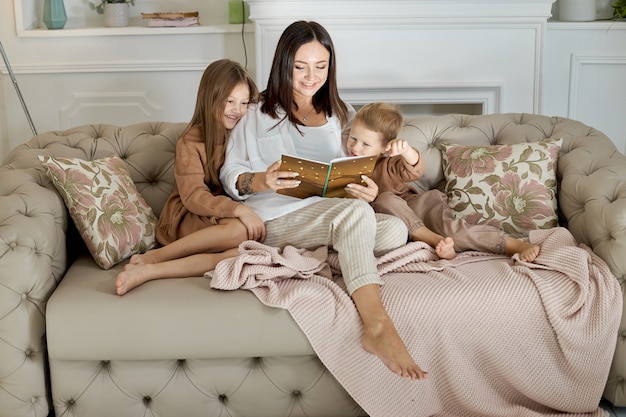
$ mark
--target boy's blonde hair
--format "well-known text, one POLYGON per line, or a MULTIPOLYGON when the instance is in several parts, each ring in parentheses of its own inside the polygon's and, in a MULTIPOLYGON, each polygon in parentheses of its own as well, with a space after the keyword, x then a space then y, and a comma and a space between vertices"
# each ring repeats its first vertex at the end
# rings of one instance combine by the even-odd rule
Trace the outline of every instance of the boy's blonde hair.
POLYGON ((369 130, 381 133, 383 137, 383 145, 387 145, 389 141, 396 138, 403 126, 404 121, 402 114, 397 107, 391 104, 382 102, 373 102, 365 105, 359 109, 355 116, 354 120, 359 121, 369 130))

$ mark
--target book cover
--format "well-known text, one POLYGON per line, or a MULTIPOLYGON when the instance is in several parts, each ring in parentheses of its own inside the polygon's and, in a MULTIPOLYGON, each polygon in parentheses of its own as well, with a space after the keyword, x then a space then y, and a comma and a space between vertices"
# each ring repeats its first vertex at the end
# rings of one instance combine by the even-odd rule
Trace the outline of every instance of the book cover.
POLYGON ((362 184, 361 175, 371 176, 378 156, 346 157, 333 159, 330 163, 326 163, 288 155, 282 155, 280 170, 298 172, 300 176, 296 177, 302 182, 296 188, 276 190, 281 194, 302 198, 311 196, 334 197, 351 197, 345 190, 346 185, 352 183, 362 184))

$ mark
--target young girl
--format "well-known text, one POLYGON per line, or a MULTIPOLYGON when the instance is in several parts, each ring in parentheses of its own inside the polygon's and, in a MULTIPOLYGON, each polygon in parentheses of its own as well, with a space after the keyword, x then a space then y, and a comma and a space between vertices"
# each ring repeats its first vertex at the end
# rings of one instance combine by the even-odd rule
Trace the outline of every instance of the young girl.
POLYGON ((440 258, 453 259, 458 251, 473 250, 512 255, 518 252, 522 261, 533 262, 539 252, 539 246, 514 238, 497 228, 487 225, 470 225, 462 219, 455 219, 453 211, 448 207, 446 195, 438 190, 431 190, 418 195, 406 183, 417 179, 424 173, 425 165, 419 152, 404 140, 396 139, 403 125, 403 116, 395 106, 385 103, 370 103, 359 110, 354 118, 347 144, 348 153, 353 156, 381 155, 376 164, 372 178, 379 186, 379 194, 373 205, 375 211, 395 215, 405 222, 409 231, 409 238, 413 241, 422 241, 433 247, 440 258))
POLYGON ((237 245, 248 239, 263 241, 265 237, 264 223, 253 210, 225 195, 218 177, 219 170, 223 164, 226 144, 230 131, 246 113, 250 105, 256 103, 258 91, 254 81, 241 65, 231 60, 223 59, 210 64, 205 70, 200 82, 194 114, 177 143, 174 170, 175 183, 174 188, 161 213, 157 227, 157 240, 163 246, 141 254, 133 255, 116 280, 116 293, 122 295, 148 280, 192 276, 202 276, 205 272, 214 269, 219 260, 238 255, 237 245))

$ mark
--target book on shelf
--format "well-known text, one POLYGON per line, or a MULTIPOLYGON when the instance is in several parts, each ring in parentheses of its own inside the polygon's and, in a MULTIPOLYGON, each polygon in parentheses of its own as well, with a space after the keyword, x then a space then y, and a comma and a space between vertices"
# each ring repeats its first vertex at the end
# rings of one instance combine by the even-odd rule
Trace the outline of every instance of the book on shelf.
POLYGON ((199 15, 198 11, 188 11, 186 12, 182 11, 177 12, 161 12, 145 13, 141 13, 143 19, 175 19, 193 17, 198 17, 199 15))
POLYGON ((199 25, 199 21, 197 17, 183 17, 185 18, 165 19, 157 18, 153 18, 149 19, 148 24, 149 27, 191 27, 199 25))
POLYGON ((289 155, 282 155, 280 170, 285 171, 298 172, 300 176, 293 178, 301 181, 299 187, 277 190, 278 193, 300 198, 304 198, 312 196, 333 197, 352 197, 345 191, 346 185, 352 183, 363 184, 362 175, 370 176, 373 170, 378 156, 365 156, 336 158, 327 163, 289 155))
POLYGON ((181 11, 177 12, 165 12, 141 13, 143 19, 148 19, 148 27, 190 27, 199 25, 199 13, 196 11, 181 11))

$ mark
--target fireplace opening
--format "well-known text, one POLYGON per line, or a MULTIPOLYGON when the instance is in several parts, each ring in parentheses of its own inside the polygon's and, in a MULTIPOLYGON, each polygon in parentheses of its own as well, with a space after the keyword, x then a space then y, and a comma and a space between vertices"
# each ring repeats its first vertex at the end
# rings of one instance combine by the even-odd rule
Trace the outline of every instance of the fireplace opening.
POLYGON ((460 85, 420 85, 406 86, 390 85, 368 86, 353 86, 339 89, 340 97, 358 109, 367 103, 381 101, 397 105, 406 117, 421 115, 461 114, 476 115, 500 113, 500 99, 501 85, 479 85, 468 83, 460 85))
MULTIPOLYGON (((384 100, 387 102, 397 105, 400 110, 405 117, 409 117, 421 115, 434 115, 457 114, 479 115, 484 113, 482 103, 400 103, 396 103, 392 100, 384 100)), ((354 103, 350 102, 356 111, 366 103, 354 103)))

